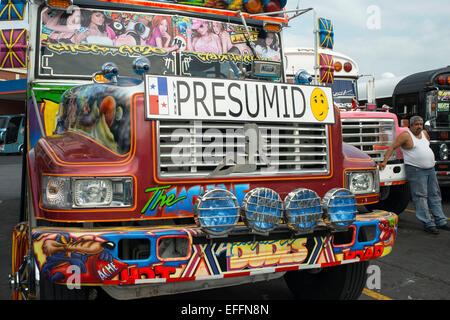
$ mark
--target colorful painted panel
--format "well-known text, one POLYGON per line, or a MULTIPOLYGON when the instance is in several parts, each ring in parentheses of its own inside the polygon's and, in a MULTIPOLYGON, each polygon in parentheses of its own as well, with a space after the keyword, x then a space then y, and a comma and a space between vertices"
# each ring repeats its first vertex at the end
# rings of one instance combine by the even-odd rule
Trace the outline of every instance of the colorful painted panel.
POLYGON ((230 240, 222 243, 203 241, 204 237, 198 228, 182 228, 147 230, 137 230, 122 228, 116 231, 94 232, 58 232, 42 229, 33 233, 33 248, 42 277, 58 283, 68 283, 76 280, 84 284, 137 284, 216 279, 310 268, 320 268, 378 258, 390 253, 394 244, 398 220, 394 214, 382 211, 367 215, 360 215, 351 227, 352 234, 345 243, 335 244, 335 234, 327 234, 286 239, 258 241, 251 240, 238 242, 230 240), (145 239, 148 245, 135 256, 125 257, 123 252, 119 251, 119 243, 125 239, 145 239), (374 227, 376 232, 373 239, 362 241, 358 235, 364 227, 374 227), (166 251, 170 246, 164 245, 164 239, 174 240, 172 248, 178 245, 178 249, 166 251))
POLYGON ((333 49, 334 39, 334 34, 333 25, 331 21, 323 18, 319 18, 318 20, 319 30, 319 44, 321 48, 333 49))
POLYGON ((58 133, 69 130, 78 132, 94 140, 112 151, 121 155, 128 153, 130 151, 131 139, 131 91, 125 87, 105 85, 87 85, 72 88, 64 93, 62 100, 63 107, 62 116, 58 121, 58 125, 56 129, 58 133))
POLYGON ((332 84, 333 82, 334 77, 334 73, 333 56, 331 55, 323 54, 319 54, 319 63, 320 77, 320 81, 321 83, 325 83, 332 84))
MULTIPOLYGON (((182 52, 181 74, 194 75, 199 72, 204 76, 228 78, 230 67, 238 72, 236 65, 242 60, 247 65, 255 58, 246 40, 246 31, 241 25, 180 16, 159 15, 110 11, 98 11, 76 8, 71 15, 61 11, 48 10, 44 8, 41 14, 41 46, 40 55, 46 59, 38 59, 42 64, 39 71, 42 76, 81 77, 91 77, 93 73, 99 71, 103 63, 112 62, 117 65, 122 76, 135 76, 130 65, 135 56, 144 56, 150 60, 150 74, 174 75, 176 71, 175 52, 182 52)), ((278 35, 255 28, 250 28, 251 39, 254 43, 258 59, 280 61, 280 41, 278 35)))
POLYGON ((23 20, 25 11, 26 1, 22 0, 1 0, 0 5, 0 21, 11 20, 23 20))
POLYGON ((173 186, 169 185, 145 189, 145 192, 148 196, 148 201, 141 211, 142 217, 156 216, 158 212, 162 215, 183 214, 194 214, 194 205, 198 197, 208 190, 217 189, 223 189, 232 192, 236 197, 239 203, 241 203, 243 198, 250 188, 250 184, 212 184, 210 185, 196 185, 187 187, 178 185, 173 186))
POLYGON ((5 30, 0 30, 0 68, 25 68, 27 64, 26 51, 27 53, 26 36, 26 29, 7 29, 5 30))

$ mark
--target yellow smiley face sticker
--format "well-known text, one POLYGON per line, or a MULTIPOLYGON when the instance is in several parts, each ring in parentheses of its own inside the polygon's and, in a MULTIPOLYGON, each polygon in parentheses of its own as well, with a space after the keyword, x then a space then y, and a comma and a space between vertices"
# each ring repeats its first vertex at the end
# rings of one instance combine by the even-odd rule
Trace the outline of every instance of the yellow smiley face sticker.
POLYGON ((315 88, 317 89, 314 89, 311 95, 311 109, 314 116, 317 120, 322 121, 327 117, 328 113, 328 101, 326 96, 323 90, 319 88, 315 88))

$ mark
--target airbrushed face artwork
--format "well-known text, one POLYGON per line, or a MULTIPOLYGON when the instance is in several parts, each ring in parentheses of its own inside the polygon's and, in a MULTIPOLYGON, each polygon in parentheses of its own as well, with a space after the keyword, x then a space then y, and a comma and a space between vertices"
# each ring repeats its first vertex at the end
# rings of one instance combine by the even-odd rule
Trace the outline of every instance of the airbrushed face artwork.
POLYGON ((148 200, 142 209, 141 214, 147 217, 156 215, 158 209, 163 210, 162 215, 169 214, 194 214, 194 206, 196 199, 206 191, 209 190, 218 188, 227 190, 233 193, 236 197, 239 203, 241 203, 245 195, 249 191, 250 185, 248 184, 231 184, 227 185, 223 184, 213 184, 209 185, 179 186, 172 186, 170 185, 154 187, 145 189, 145 191, 148 195, 148 200))

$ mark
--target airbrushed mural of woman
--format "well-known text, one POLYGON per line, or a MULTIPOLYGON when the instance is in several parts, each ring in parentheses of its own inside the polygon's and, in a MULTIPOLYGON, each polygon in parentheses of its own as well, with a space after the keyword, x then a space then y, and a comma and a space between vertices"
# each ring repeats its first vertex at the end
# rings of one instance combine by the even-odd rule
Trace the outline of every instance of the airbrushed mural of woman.
POLYGON ((57 11, 56 14, 51 14, 51 13, 47 6, 42 12, 42 18, 46 28, 50 33, 47 39, 52 42, 77 43, 75 39, 77 34, 77 30, 81 27, 81 12, 78 7, 74 7, 72 13, 68 13, 64 11, 57 11))
POLYGON ((152 26, 152 31, 151 35, 146 44, 155 47, 162 48, 170 52, 181 49, 179 48, 181 47, 177 44, 170 46, 173 36, 173 28, 172 21, 171 17, 167 16, 154 16, 151 24, 152 26))
POLYGON ((192 26, 186 30, 187 40, 187 50, 195 52, 221 54, 223 51, 221 42, 219 36, 213 32, 212 28, 209 21, 198 19, 193 19, 192 26))
POLYGON ((230 50, 233 46, 229 32, 227 32, 223 23, 217 21, 212 23, 213 32, 218 35, 219 39, 220 39, 222 47, 222 53, 226 53, 230 51, 230 50))
POLYGON ((80 32, 76 38, 79 43, 83 42, 88 43, 92 43, 102 45, 113 45, 113 40, 115 37, 114 31, 106 24, 106 18, 103 12, 99 11, 82 11, 81 20, 81 27, 80 32))
POLYGON ((267 32, 264 37, 262 37, 259 39, 255 49, 256 52, 260 58, 266 58, 275 61, 280 61, 280 49, 278 43, 278 39, 276 34, 272 32, 267 32))

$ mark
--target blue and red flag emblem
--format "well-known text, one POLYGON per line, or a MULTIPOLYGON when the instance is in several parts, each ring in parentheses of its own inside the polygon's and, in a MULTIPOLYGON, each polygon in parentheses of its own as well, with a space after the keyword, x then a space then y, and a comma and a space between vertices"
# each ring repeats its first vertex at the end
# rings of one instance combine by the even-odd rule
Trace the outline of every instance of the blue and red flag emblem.
POLYGON ((167 82, 167 78, 163 77, 148 77, 147 80, 147 91, 149 104, 149 108, 150 114, 155 115, 169 115, 168 102, 168 95, 167 82))

